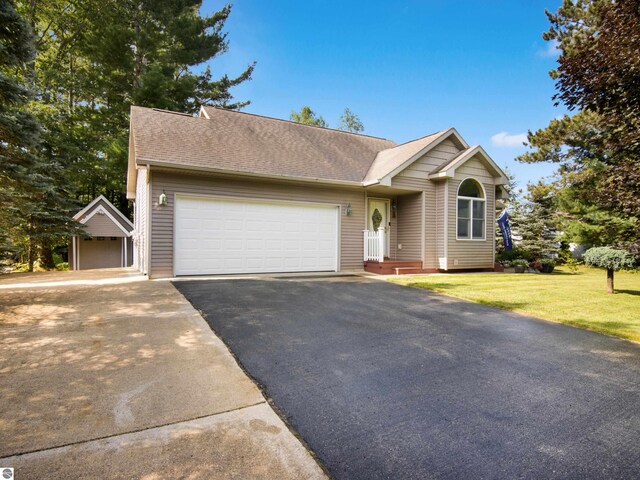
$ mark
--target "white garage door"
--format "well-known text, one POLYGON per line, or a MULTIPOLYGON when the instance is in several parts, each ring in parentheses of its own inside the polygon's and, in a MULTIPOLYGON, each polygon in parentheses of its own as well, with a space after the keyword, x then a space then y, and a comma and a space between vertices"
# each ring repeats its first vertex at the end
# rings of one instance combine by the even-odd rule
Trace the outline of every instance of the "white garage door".
POLYGON ((175 211, 175 275, 184 275, 289 272, 320 271, 337 271, 338 231, 338 207, 310 205, 188 197, 177 197, 175 211))

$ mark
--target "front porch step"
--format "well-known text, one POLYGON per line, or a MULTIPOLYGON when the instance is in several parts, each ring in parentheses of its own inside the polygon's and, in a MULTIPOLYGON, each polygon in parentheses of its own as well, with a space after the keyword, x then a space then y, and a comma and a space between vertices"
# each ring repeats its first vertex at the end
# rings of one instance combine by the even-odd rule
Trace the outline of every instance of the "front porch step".
POLYGON ((398 261, 386 260, 383 262, 368 261, 364 262, 364 270, 370 273, 385 275, 395 274, 422 273, 422 261, 398 261))

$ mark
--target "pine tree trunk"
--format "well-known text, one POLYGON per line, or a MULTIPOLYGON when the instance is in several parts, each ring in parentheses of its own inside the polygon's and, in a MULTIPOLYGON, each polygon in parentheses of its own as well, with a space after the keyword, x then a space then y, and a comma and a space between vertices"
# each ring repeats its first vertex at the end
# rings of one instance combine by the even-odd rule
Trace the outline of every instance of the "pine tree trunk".
POLYGON ((41 245, 40 254, 42 265, 45 269, 50 270, 55 269, 55 262, 53 258, 53 252, 51 246, 49 242, 46 242, 41 245))
POLYGON ((614 293, 614 270, 608 267, 607 272, 607 285, 609 295, 614 293))
POLYGON ((33 272, 36 254, 35 249, 36 251, 36 246, 35 241, 33 237, 30 237, 29 242, 29 249, 28 268, 28 272, 33 272))

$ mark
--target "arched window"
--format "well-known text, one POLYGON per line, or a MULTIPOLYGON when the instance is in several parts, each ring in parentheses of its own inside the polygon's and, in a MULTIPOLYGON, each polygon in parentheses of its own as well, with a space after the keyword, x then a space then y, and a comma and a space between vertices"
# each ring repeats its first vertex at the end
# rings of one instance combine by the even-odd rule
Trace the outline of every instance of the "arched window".
POLYGON ((457 197, 457 239, 462 240, 485 240, 485 215, 486 215, 484 190, 479 182, 474 179, 470 178, 465 180, 459 185, 457 197))

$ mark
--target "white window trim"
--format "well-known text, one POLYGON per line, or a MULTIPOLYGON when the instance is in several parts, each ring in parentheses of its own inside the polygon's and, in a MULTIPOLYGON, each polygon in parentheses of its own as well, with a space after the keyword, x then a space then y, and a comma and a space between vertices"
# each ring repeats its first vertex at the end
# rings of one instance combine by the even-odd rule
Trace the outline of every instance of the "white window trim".
POLYGON ((462 241, 479 242, 486 241, 487 219, 487 200, 485 188, 480 181, 473 177, 469 177, 462 179, 458 186, 456 198, 456 241, 462 241), (458 203, 458 199, 471 200, 470 206, 469 233, 469 238, 460 237, 458 231, 459 210, 458 203), (473 238, 473 203, 474 201, 483 203, 484 226, 482 238, 473 238), (472 179, 481 186, 483 198, 461 196, 459 193, 460 186, 467 180, 472 179))

